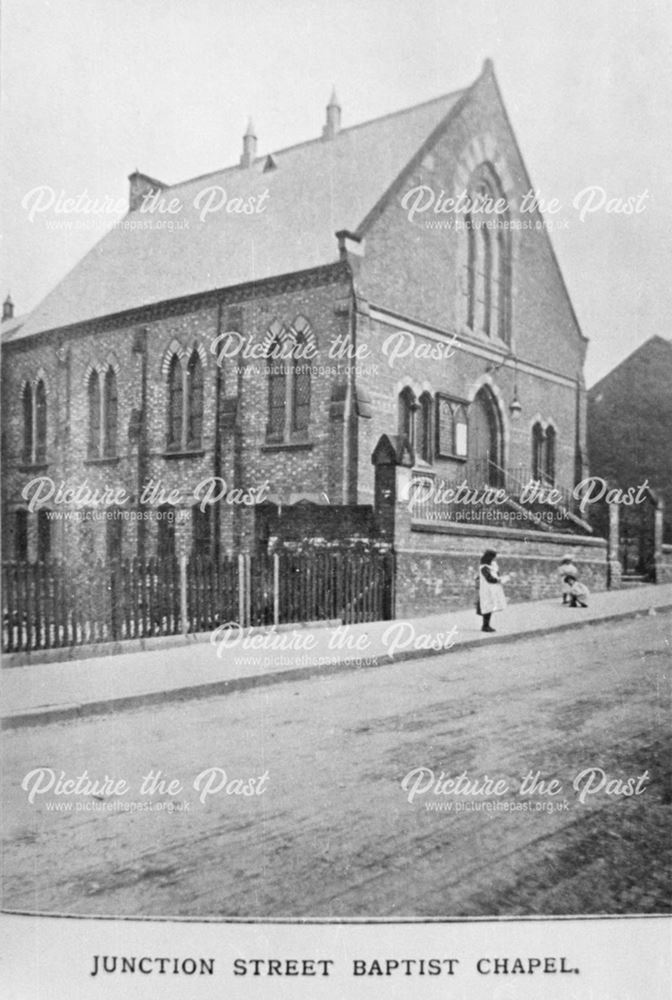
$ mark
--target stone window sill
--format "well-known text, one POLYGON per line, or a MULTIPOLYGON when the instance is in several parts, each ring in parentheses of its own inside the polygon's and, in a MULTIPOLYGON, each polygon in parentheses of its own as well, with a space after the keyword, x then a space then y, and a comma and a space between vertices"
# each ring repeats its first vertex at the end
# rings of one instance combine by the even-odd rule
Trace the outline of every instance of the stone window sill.
POLYGON ((165 459, 178 459, 197 458, 205 455, 205 450, 201 448, 197 449, 189 449, 170 451, 164 451, 161 457, 165 459))
POLYGON ((312 442, 308 441, 298 441, 278 442, 267 442, 261 446, 261 450, 266 453, 271 452, 312 450, 314 446, 312 442))
POLYGON ((21 462, 18 467, 20 472, 41 472, 47 470, 49 465, 47 461, 39 462, 34 463, 30 462, 21 462))
POLYGON ((121 457, 114 455, 116 456, 90 457, 85 460, 84 464, 88 466, 96 466, 115 465, 119 463, 121 457))

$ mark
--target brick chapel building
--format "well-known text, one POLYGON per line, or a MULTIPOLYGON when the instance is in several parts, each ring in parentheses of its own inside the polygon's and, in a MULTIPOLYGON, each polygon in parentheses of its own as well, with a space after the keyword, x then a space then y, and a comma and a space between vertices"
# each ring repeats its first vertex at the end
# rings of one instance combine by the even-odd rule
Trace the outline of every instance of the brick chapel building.
POLYGON ((130 210, 24 320, 3 323, 3 492, 4 558, 87 560, 173 552, 252 552, 278 538, 376 536, 397 552, 397 613, 437 610, 466 600, 483 547, 494 547, 514 577, 509 591, 517 597, 539 597, 556 589, 555 566, 567 549, 579 560, 591 587, 606 585, 606 543, 571 513, 560 528, 529 515, 514 527, 503 521, 458 521, 432 500, 432 486, 463 481, 515 491, 530 477, 567 491, 586 474, 586 402, 583 368, 586 346, 540 213, 522 200, 532 188, 489 61, 469 88, 354 127, 342 128, 339 101, 332 95, 321 136, 283 150, 259 156, 254 128, 248 127, 239 164, 172 186, 138 173, 130 175, 130 210), (90 490, 123 490, 121 506, 147 515, 132 520, 52 520, 49 511, 78 505, 72 489, 83 484, 90 490), (31 482, 43 478, 55 491, 39 508, 30 510, 31 482), (501 210, 479 219, 477 206, 497 204, 501 210), (416 479, 429 489, 417 503, 416 479), (464 209, 446 210, 462 194, 464 209))

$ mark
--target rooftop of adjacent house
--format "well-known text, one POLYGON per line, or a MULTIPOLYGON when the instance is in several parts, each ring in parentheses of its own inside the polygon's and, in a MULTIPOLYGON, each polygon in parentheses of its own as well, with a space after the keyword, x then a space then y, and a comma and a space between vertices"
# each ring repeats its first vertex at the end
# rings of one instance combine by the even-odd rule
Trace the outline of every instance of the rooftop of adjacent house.
POLYGON ((595 398, 607 384, 611 382, 617 374, 622 372, 641 359, 655 355, 656 364, 672 365, 672 341, 660 335, 653 335, 631 353, 591 387, 588 391, 590 397, 595 398))
POLYGON ((446 119, 466 91, 458 91, 371 121, 341 129, 339 100, 332 93, 322 137, 264 155, 256 155, 256 137, 250 120, 243 141, 240 164, 169 186, 136 172, 130 176, 132 210, 101 239, 7 339, 17 339, 154 304, 306 270, 338 261, 337 231, 355 232, 427 140, 446 119), (173 201, 178 210, 168 214, 150 206, 173 201), (142 194, 155 194, 142 204, 142 194))

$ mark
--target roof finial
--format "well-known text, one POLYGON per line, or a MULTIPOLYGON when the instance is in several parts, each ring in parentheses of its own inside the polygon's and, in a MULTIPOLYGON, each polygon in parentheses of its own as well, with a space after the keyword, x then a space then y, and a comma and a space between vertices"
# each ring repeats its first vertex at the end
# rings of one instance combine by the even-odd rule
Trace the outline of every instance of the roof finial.
POLYGON ((334 85, 329 102, 326 109, 326 122, 321 136, 325 139, 332 139, 340 131, 341 123, 341 107, 336 94, 336 90, 334 85))
POLYGON ((240 165, 244 168, 248 168, 252 166, 257 154, 257 139, 255 130, 251 116, 248 121, 245 133, 243 139, 243 151, 240 160, 240 165))

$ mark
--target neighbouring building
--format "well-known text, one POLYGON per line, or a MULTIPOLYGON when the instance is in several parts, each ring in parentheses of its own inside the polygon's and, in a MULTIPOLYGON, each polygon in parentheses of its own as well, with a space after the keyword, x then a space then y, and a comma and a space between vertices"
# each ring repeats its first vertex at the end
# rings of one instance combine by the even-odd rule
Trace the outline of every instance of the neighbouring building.
POLYGON ((557 591, 557 562, 569 549, 591 588, 607 586, 607 546, 577 514, 570 490, 587 474, 586 403, 583 368, 586 346, 526 172, 489 60, 476 82, 462 90, 366 123, 342 129, 339 100, 332 94, 320 137, 259 156, 254 126, 248 125, 239 164, 172 186, 137 172, 130 175, 130 210, 20 325, 8 316, 3 326, 3 514, 5 559, 66 560, 72 569, 96 559, 180 553, 253 553, 283 540, 372 537, 396 550, 396 614, 428 612, 466 603, 483 548, 496 548, 512 579, 508 592, 515 598, 541 597, 557 591), (139 514, 136 520, 53 519, 52 511, 86 507, 86 489, 139 514), (522 490, 529 480, 556 488, 563 504, 525 503, 522 490), (453 504, 446 490, 462 483, 482 492, 453 504), (507 495, 497 510, 482 494, 486 485, 507 495), (45 502, 30 509, 37 488, 45 502))
MULTIPOLYGON (((592 387, 588 393, 588 449, 591 473, 602 478, 610 486, 624 491, 648 482, 651 489, 648 503, 622 508, 620 519, 620 560, 626 573, 660 579, 672 578, 672 566, 655 565, 656 559, 660 562, 661 552, 655 537, 655 509, 659 511, 664 545, 672 544, 672 341, 655 334, 592 387)), ((672 563, 672 552, 667 551, 663 563, 672 563)))

